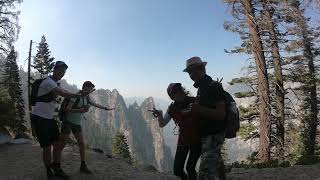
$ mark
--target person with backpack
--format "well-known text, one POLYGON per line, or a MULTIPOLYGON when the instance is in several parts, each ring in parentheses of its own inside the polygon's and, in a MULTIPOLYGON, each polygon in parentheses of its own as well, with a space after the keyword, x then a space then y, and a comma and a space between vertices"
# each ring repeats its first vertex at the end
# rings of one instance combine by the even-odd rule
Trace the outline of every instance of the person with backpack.
POLYGON ((197 118, 190 110, 190 104, 195 103, 195 98, 188 95, 189 93, 182 87, 180 83, 172 83, 167 87, 167 92, 169 96, 174 102, 169 106, 167 111, 164 117, 162 111, 156 109, 150 110, 157 119, 160 127, 164 127, 172 118, 176 124, 179 128, 179 135, 177 144, 177 148, 174 161, 174 174, 179 177, 183 180, 197 180, 197 174, 195 168, 198 160, 201 154, 201 145, 199 131, 197 122, 197 118), (185 163, 188 153, 189 156, 186 168, 187 174, 184 171, 185 163))
POLYGON ((79 93, 83 93, 88 94, 87 96, 74 98, 65 98, 61 106, 60 112, 59 116, 62 121, 61 132, 61 141, 62 145, 61 148, 61 153, 65 146, 66 142, 69 137, 71 131, 77 141, 78 147, 79 145, 80 155, 81 159, 80 172, 88 174, 93 174, 88 168, 85 161, 85 144, 82 132, 81 122, 83 114, 84 113, 88 112, 90 105, 91 105, 100 109, 107 110, 113 110, 114 108, 110 109, 102 106, 93 102, 89 97, 88 93, 93 91, 95 86, 91 81, 87 81, 83 83, 82 89, 79 93))
POLYGON ((221 154, 221 150, 226 137, 231 138, 235 137, 240 125, 236 107, 231 95, 224 91, 221 83, 217 81, 213 81, 211 77, 207 75, 205 67, 207 63, 202 61, 199 57, 192 57, 186 61, 186 67, 183 71, 188 73, 191 79, 195 82, 194 87, 198 89, 197 95, 195 103, 191 104, 191 111, 199 115, 199 120, 200 126, 202 147, 201 160, 199 171, 199 180, 217 180, 226 179, 226 175, 225 168, 221 154))
POLYGON ((59 86, 58 81, 62 79, 68 67, 63 61, 57 61, 54 66, 52 75, 45 78, 36 80, 32 85, 31 88, 30 102, 33 106, 31 114, 31 122, 33 126, 37 138, 43 151, 43 161, 47 171, 47 176, 50 177, 57 176, 68 180, 68 175, 60 168, 61 155, 59 151, 61 145, 59 141, 60 134, 57 122, 54 118, 58 113, 61 98, 58 96, 67 97, 79 97, 88 95, 83 93, 78 94, 70 93, 59 86), (53 164, 51 161, 51 156, 53 153, 53 164))

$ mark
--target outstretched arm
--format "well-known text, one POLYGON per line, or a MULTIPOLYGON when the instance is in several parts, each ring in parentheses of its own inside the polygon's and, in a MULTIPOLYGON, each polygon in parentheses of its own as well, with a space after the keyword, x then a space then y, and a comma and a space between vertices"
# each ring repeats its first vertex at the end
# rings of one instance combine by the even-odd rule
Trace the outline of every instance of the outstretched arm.
POLYGON ((163 112, 160 110, 158 110, 154 108, 153 110, 150 110, 148 111, 152 112, 154 116, 158 119, 159 127, 163 128, 163 127, 167 125, 171 119, 171 117, 167 111, 166 113, 163 117, 163 112))
POLYGON ((113 110, 116 108, 111 108, 105 107, 94 102, 89 98, 91 97, 88 98, 90 105, 91 105, 97 108, 105 110, 113 110))
POLYGON ((93 91, 90 91, 85 93, 81 92, 83 93, 71 93, 64 89, 60 87, 57 87, 52 90, 56 95, 57 95, 67 98, 82 97, 86 96, 92 92, 93 91))
POLYGON ((57 95, 67 98, 80 97, 81 95, 80 93, 74 94, 76 93, 71 93, 59 87, 57 87, 53 89, 53 92, 57 95))

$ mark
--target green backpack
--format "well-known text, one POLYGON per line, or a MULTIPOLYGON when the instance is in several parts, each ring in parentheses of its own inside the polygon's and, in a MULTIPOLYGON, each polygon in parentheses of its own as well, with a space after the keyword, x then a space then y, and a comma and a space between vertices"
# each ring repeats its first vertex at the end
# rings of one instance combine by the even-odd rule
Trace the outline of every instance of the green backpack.
MULTIPOLYGON (((71 98, 65 98, 62 103, 60 109, 59 114, 59 118, 62 122, 63 121, 66 119, 68 112, 65 111, 66 108, 69 104, 71 100, 71 98)), ((79 109, 85 106, 79 107, 77 106, 80 101, 80 97, 77 97, 76 101, 75 102, 72 107, 72 109, 79 109)), ((90 97, 86 96, 88 104, 90 102, 89 99, 89 98, 90 97)))

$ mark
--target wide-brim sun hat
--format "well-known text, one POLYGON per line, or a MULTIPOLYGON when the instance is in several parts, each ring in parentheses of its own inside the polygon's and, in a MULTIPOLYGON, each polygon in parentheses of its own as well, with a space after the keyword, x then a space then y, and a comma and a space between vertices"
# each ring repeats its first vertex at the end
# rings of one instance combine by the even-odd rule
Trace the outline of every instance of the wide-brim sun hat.
POLYGON ((194 67, 201 66, 206 66, 207 64, 207 62, 202 61, 200 57, 194 56, 196 57, 193 57, 189 58, 186 62, 186 68, 182 71, 185 72, 189 72, 187 71, 194 67))

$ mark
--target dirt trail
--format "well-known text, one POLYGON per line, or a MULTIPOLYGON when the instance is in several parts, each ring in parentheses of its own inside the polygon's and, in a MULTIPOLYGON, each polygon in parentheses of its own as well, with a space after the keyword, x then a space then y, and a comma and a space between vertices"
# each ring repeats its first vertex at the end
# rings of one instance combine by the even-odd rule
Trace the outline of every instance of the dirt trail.
MULTIPOLYGON (((87 162, 88 166, 94 173, 93 175, 86 175, 79 172, 80 161, 79 153, 73 148, 69 147, 64 150, 62 166, 65 171, 71 176, 71 180, 102 180, 106 179, 111 180, 125 180, 129 179, 146 180, 176 180, 176 176, 155 172, 142 170, 130 165, 124 161, 118 158, 109 158, 105 155, 90 151, 88 151, 88 158, 87 162)), ((41 150, 38 145, 26 144, 21 145, 0 145, 0 180, 43 180, 47 179, 45 169, 42 162, 41 150)))

